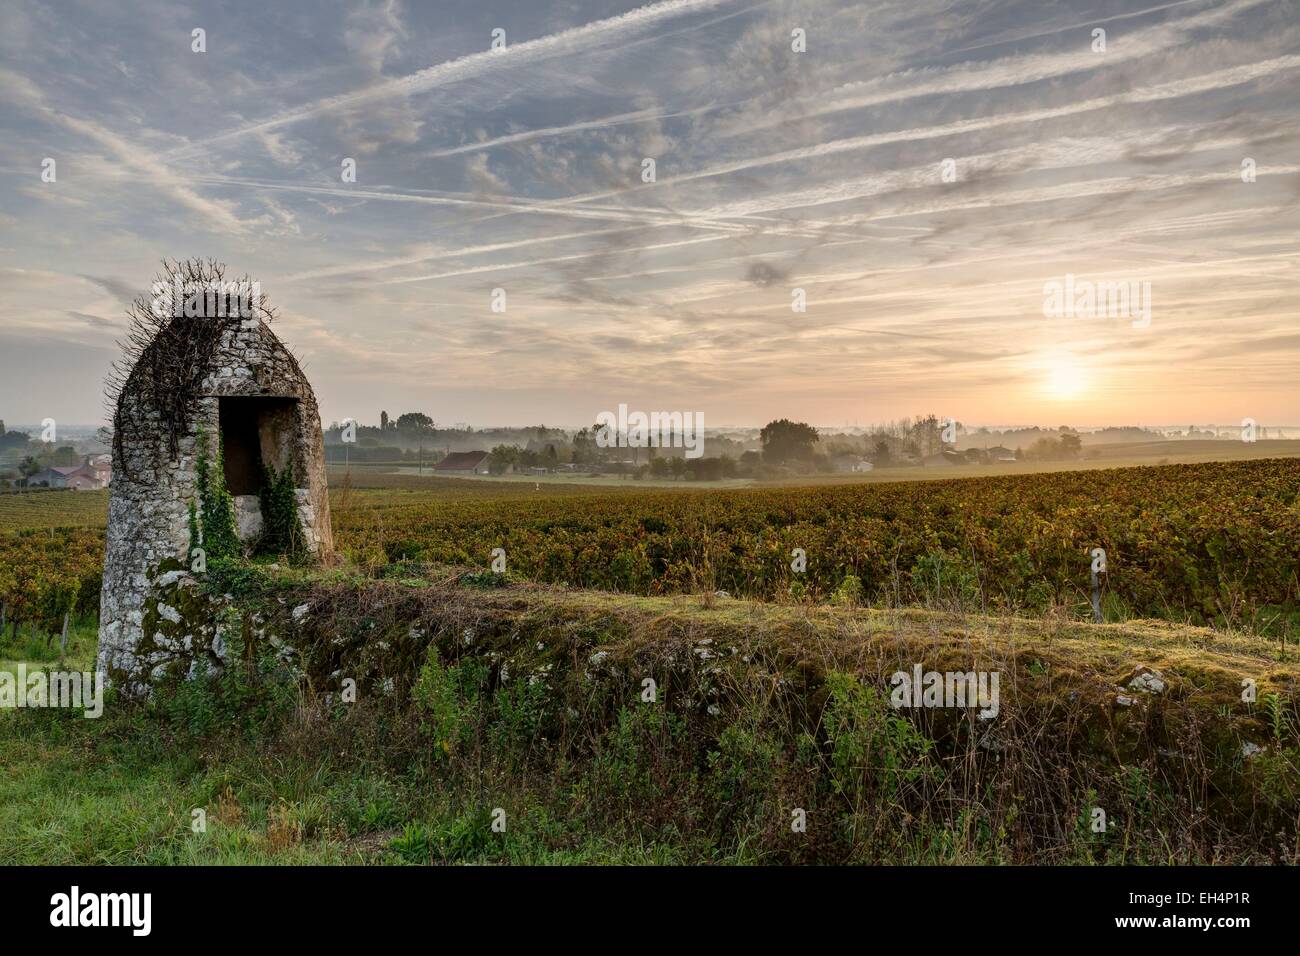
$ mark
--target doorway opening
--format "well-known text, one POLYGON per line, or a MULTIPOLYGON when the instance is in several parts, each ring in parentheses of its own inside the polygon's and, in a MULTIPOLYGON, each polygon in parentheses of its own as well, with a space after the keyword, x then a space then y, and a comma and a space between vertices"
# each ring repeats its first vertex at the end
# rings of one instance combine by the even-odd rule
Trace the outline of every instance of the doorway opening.
POLYGON ((228 491, 232 496, 257 495, 261 492, 268 464, 279 474, 293 465, 297 427, 298 399, 275 397, 219 397, 219 424, 224 453, 224 475, 228 491))

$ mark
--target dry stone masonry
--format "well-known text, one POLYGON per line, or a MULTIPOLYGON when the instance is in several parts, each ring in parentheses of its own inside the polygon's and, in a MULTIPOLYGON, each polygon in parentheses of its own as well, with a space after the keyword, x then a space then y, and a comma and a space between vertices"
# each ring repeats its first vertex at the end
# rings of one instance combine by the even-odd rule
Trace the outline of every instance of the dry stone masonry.
POLYGON ((196 590, 189 522, 191 505, 199 501, 196 467, 203 443, 212 459, 219 435, 224 445, 224 477, 235 502, 236 531, 241 541, 252 546, 263 526, 259 494, 267 466, 291 474, 305 550, 320 558, 333 550, 320 421, 315 397, 298 363, 260 317, 224 325, 193 403, 194 411, 173 452, 160 410, 150 407, 140 380, 147 371, 147 352, 139 360, 117 395, 118 416, 131 415, 136 426, 115 445, 100 620, 99 667, 123 695, 140 695, 161 676, 191 674, 199 661, 219 667, 225 654, 225 643, 211 604, 196 590))

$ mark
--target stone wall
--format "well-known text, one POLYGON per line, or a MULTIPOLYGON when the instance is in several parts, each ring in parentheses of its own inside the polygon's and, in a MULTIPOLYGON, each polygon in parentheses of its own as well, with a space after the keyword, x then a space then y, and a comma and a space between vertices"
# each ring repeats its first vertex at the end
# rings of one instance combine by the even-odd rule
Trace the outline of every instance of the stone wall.
MULTIPOLYGON (((138 695, 163 674, 187 672, 196 657, 219 661, 223 645, 218 628, 188 628, 179 634, 170 613, 177 609, 159 598, 161 588, 194 592, 190 575, 189 506, 198 501, 196 465, 201 431, 209 436, 210 448, 215 451, 221 397, 274 397, 296 399, 296 410, 279 434, 288 447, 275 449, 274 461, 292 461, 300 521, 309 551, 321 557, 333 550, 320 421, 315 398, 296 361, 263 322, 252 319, 227 332, 202 389, 203 396, 173 459, 160 428, 144 442, 125 442, 114 456, 100 619, 99 666, 123 694, 138 695)), ((140 414, 140 421, 158 421, 156 413, 139 407, 139 399, 128 387, 119 400, 140 414)), ((240 522, 243 535, 254 536, 261 524, 245 515, 240 522)))

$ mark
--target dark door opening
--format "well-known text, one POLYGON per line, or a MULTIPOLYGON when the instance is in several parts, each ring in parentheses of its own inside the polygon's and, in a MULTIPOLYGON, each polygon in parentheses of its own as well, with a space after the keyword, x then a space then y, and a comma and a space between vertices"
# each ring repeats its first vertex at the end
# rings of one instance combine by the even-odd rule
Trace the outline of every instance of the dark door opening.
POLYGON ((228 491, 233 496, 258 494, 262 490, 266 463, 282 471, 292 463, 297 400, 289 398, 241 397, 219 397, 219 421, 224 453, 224 474, 228 491))

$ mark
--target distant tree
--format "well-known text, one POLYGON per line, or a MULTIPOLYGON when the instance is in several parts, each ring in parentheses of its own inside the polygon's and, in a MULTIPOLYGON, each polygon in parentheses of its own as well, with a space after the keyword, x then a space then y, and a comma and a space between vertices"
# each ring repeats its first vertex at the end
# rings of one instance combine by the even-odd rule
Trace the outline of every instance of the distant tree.
POLYGON ((594 424, 588 428, 581 429, 573 436, 573 463, 595 463, 609 458, 611 450, 607 447, 601 447, 597 442, 597 435, 605 431, 604 425, 594 424))
POLYGON ((784 418, 769 423, 760 432, 764 460, 770 463, 780 464, 790 460, 811 461, 813 454, 813 446, 819 439, 816 429, 805 423, 796 423, 784 418))
POLYGON ((488 455, 488 463, 489 473, 495 475, 504 474, 520 462, 520 450, 516 445, 496 445, 488 455))
POLYGON ((940 422, 936 415, 931 414, 923 418, 918 419, 911 427, 910 432, 922 457, 928 457, 939 452, 942 447, 942 435, 940 422))
POLYGON ((714 457, 701 457, 703 458, 686 460, 685 464, 686 474, 691 480, 708 481, 715 481, 721 479, 724 474, 724 464, 723 459, 714 457))
POLYGON ((381 431, 387 431, 389 428, 389 417, 386 410, 381 410, 380 427, 381 431))
POLYGON ((30 437, 27 432, 16 431, 0 432, 0 449, 15 448, 25 448, 30 442, 30 437))
MULTIPOLYGON (((1072 460, 1080 457, 1082 450, 1080 436, 1072 433, 1064 433, 1054 436, 1050 433, 1033 442, 1023 453, 1023 458, 1027 460, 1072 460)), ((1022 457, 1017 449, 1017 458, 1022 457)))
POLYGON ((434 420, 422 412, 409 412, 401 414, 396 420, 395 428, 400 431, 407 431, 416 432, 433 430, 435 426, 434 420))

